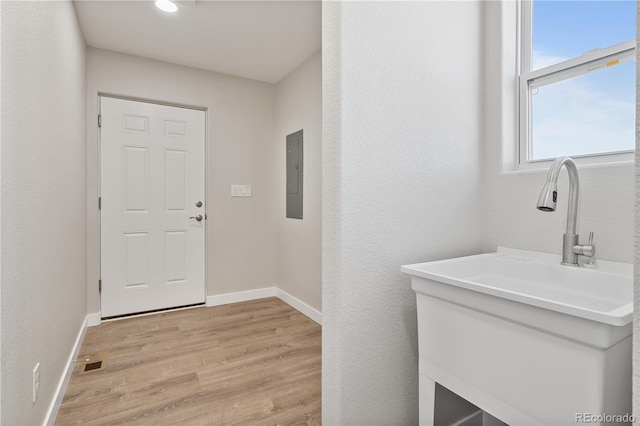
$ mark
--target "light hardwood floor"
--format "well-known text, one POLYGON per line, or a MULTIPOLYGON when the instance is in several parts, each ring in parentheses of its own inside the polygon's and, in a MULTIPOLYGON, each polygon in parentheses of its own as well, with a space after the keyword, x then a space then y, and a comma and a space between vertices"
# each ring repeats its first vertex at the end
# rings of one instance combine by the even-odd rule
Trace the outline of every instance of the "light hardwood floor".
POLYGON ((76 364, 56 421, 57 425, 79 424, 214 425, 321 425, 321 327, 277 298, 270 298, 209 308, 203 307, 113 321, 89 328, 82 346, 80 360, 91 353, 106 352, 107 357, 105 370, 81 374, 84 363, 76 364))

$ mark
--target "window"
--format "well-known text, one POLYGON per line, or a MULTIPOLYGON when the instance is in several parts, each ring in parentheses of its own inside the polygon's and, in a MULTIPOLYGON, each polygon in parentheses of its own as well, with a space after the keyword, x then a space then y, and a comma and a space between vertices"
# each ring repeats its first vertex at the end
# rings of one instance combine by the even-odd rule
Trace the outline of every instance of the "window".
POLYGON ((595 158, 605 156, 619 160, 635 149, 635 60, 636 2, 632 0, 583 1, 522 0, 520 13, 521 55, 519 86, 519 161, 521 167, 562 156, 595 158))

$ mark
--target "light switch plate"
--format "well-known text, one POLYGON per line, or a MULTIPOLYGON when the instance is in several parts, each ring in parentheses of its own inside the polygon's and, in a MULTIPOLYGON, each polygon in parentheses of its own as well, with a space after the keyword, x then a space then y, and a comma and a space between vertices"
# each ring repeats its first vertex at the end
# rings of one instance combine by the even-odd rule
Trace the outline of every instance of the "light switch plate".
POLYGON ((234 197, 251 197, 251 185, 232 185, 231 188, 231 196, 234 197))

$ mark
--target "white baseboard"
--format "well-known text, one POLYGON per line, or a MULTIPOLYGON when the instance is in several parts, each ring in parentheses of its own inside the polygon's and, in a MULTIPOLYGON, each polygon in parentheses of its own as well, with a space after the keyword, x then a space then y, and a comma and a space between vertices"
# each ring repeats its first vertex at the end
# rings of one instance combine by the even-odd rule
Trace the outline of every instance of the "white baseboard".
POLYGON ((269 287, 260 289, 218 295, 208 296, 206 298, 206 305, 208 307, 240 302, 265 298, 276 296, 276 287, 269 287))
POLYGON ((96 313, 88 314, 87 317, 87 326, 89 327, 96 326, 101 324, 101 314, 102 313, 98 312, 96 313))
POLYGON ((322 323, 322 313, 286 292, 276 287, 267 287, 267 288, 210 296, 206 296, 206 306, 210 307, 259 299, 271 297, 277 297, 312 320, 321 325, 322 323))
POLYGON ((78 334, 75 342, 67 362, 65 369, 54 394, 54 397, 48 411, 45 424, 53 426, 55 422, 57 415, 64 397, 65 392, 75 365, 75 361, 78 357, 87 328, 90 315, 87 315, 78 334))
POLYGON ((320 325, 322 325, 322 313, 303 302, 295 297, 284 291, 278 288, 275 288, 275 294, 278 298, 303 314, 320 325))

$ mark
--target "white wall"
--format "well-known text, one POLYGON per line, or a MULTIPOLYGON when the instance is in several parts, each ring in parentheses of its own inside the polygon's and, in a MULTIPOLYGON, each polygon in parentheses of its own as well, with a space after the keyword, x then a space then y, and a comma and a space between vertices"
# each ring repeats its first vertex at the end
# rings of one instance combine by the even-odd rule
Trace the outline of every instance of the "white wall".
POLYGON ((207 108, 207 201, 207 295, 214 295, 274 286, 276 282, 274 178, 273 165, 273 112, 274 86, 270 84, 97 49, 89 48, 87 52, 87 153, 88 279, 88 312, 98 312, 99 298, 97 289, 99 258, 98 251, 99 232, 97 203, 98 191, 97 134, 98 93, 103 93, 207 108), (231 184, 252 184, 252 198, 230 198, 231 184))
POLYGON ((323 7, 323 317, 323 422, 327 424, 365 424, 372 425, 417 424, 417 345, 415 299, 409 277, 399 272, 400 265, 481 252, 481 169, 481 23, 481 2, 324 2, 323 7))
MULTIPOLYGON (((536 208, 536 203, 546 177, 547 168, 534 171, 514 171, 516 135, 515 94, 515 42, 516 2, 485 2, 485 76, 484 92, 485 150, 484 161, 485 165, 483 239, 483 251, 495 251, 496 245, 554 253, 562 253, 562 235, 565 231, 567 211, 567 173, 563 171, 560 178, 558 210, 554 213, 539 212, 536 208)), ((585 241, 590 231, 595 232, 596 258, 629 263, 633 262, 634 162, 630 162, 611 165, 579 166, 580 188, 578 231, 581 235, 581 242, 585 241)))
POLYGON ((71 2, 1 2, 2 73, 2 157, 1 162, 2 196, 1 239, 2 250, 1 269, 1 329, 2 425, 43 424, 75 341, 86 315, 86 231, 85 70, 85 45, 71 2), (41 387, 38 401, 32 406, 32 369, 38 361, 41 365, 41 387))
POLYGON ((274 145, 275 161, 274 165, 276 174, 275 187, 277 234, 277 286, 291 295, 303 301, 318 311, 322 311, 321 252, 321 232, 322 212, 321 208, 322 188, 321 183, 322 161, 322 51, 318 51, 275 86, 275 136, 274 145), (304 129, 303 220, 286 218, 286 156, 285 147, 286 135, 304 129))
MULTIPOLYGON (((633 413, 636 419, 640 419, 640 308, 640 267, 640 168, 636 165, 635 172, 635 240, 634 261, 635 265, 634 272, 634 303, 633 334, 633 413)), ((636 164, 640 164, 640 67, 636 67, 636 152, 636 164)), ((637 27, 636 46, 636 51, 640 52, 640 27, 637 27)), ((637 22, 640 22, 640 8, 637 8, 637 22)))

